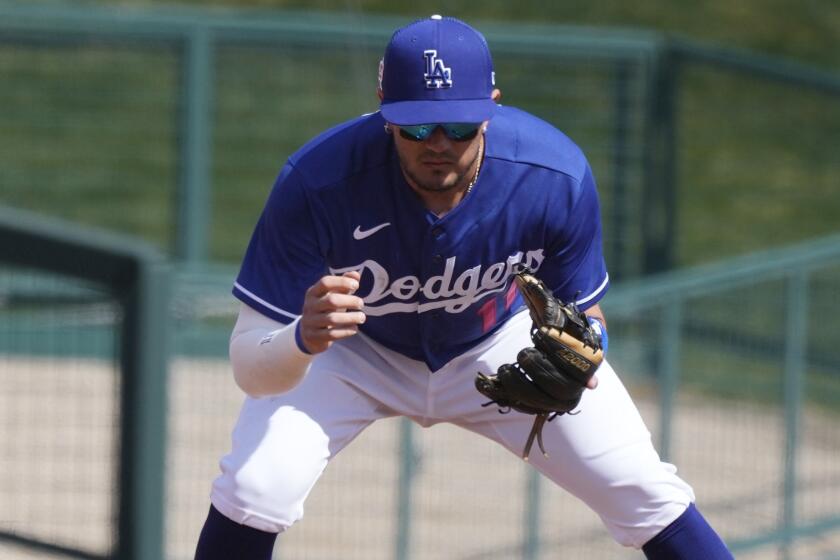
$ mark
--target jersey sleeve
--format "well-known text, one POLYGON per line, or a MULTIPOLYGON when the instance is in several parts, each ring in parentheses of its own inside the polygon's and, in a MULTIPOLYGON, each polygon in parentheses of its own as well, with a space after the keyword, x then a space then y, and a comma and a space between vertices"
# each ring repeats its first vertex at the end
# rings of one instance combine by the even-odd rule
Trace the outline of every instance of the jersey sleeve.
POLYGON ((597 187, 588 163, 583 178, 573 187, 570 199, 566 200, 566 211, 558 211, 554 214, 561 217, 558 223, 559 229, 547 248, 546 258, 540 271, 540 275, 547 285, 551 287, 556 297, 566 302, 575 301, 583 311, 598 302, 604 296, 609 284, 609 278, 602 250, 602 229, 597 187))
POLYGON ((247 305, 276 320, 287 324, 300 315, 306 290, 325 273, 327 269, 319 241, 317 225, 312 214, 301 179, 290 162, 281 171, 255 228, 233 289, 233 294, 247 305))

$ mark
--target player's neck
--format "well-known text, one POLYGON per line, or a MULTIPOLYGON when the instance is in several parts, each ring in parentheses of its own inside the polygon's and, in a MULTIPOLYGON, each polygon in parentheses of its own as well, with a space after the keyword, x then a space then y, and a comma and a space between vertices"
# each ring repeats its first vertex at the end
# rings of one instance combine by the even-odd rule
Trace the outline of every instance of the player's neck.
POLYGON ((478 179, 484 156, 484 140, 483 135, 480 142, 477 156, 474 163, 455 188, 444 191, 431 191, 418 187, 409 176, 405 175, 406 180, 411 188, 419 197, 427 209, 438 217, 442 217, 453 209, 470 193, 478 179))

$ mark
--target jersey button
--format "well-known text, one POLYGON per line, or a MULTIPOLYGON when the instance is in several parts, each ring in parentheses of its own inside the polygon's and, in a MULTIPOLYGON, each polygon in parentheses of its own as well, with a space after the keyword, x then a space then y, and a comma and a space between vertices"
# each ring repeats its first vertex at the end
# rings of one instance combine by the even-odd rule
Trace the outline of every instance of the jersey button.
POLYGON ((434 227, 431 231, 433 237, 438 238, 440 238, 444 233, 444 229, 440 227, 434 227))
POLYGON ((442 255, 438 254, 434 254, 436 255, 433 255, 432 260, 437 263, 441 262, 443 259, 442 255))

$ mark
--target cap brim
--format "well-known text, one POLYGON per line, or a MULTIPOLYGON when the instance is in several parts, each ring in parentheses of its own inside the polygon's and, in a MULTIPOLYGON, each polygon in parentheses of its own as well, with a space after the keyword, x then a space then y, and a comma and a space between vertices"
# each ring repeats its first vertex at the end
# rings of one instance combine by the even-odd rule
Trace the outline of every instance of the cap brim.
POLYGON ((415 125, 433 123, 477 123, 489 120, 494 116, 497 105, 492 99, 471 99, 469 100, 424 100, 391 102, 383 101, 380 106, 381 113, 386 121, 398 125, 415 125))

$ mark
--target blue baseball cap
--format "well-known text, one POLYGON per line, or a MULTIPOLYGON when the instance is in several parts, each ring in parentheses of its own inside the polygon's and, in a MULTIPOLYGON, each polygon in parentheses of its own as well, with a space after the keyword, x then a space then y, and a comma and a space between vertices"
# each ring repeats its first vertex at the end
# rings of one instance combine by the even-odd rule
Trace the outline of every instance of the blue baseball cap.
POLYGON ((380 107, 381 112, 386 121, 399 125, 413 125, 435 123, 476 123, 488 120, 495 114, 496 104, 491 97, 495 85, 492 58, 486 41, 482 34, 464 22, 454 18, 434 15, 429 18, 418 20, 394 32, 380 64, 379 79, 383 97, 380 107))

